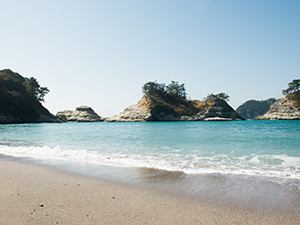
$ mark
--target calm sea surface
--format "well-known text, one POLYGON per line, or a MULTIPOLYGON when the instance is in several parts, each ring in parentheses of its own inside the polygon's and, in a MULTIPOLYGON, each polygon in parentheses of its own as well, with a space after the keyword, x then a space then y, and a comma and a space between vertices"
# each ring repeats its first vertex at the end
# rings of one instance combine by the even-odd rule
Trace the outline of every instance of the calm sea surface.
POLYGON ((300 179, 300 121, 249 121, 223 122, 148 122, 126 123, 74 123, 52 124, 30 124, 0 125, 0 154, 41 159, 55 159, 76 162, 81 162, 106 165, 117 167, 135 167, 159 169, 169 171, 179 171, 188 174, 235 174, 240 175, 244 174, 265 177, 291 178, 300 179))

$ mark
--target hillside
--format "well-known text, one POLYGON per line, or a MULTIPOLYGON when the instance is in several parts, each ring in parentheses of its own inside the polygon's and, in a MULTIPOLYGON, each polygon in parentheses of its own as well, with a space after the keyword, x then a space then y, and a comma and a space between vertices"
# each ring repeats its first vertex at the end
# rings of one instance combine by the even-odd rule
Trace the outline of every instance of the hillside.
POLYGON ((45 122, 53 122, 55 118, 47 109, 43 107, 40 101, 43 101, 44 96, 49 90, 44 87, 40 87, 38 83, 35 78, 26 78, 8 69, 0 70, 0 123, 22 123, 45 122))
POLYGON ((251 100, 247 101, 241 105, 236 109, 236 112, 240 114, 243 118, 248 119, 253 119, 259 116, 263 115, 269 110, 271 105, 275 103, 276 99, 275 98, 271 98, 269 99, 260 101, 256 100, 251 100))
POLYGON ((157 90, 152 90, 148 92, 144 96, 148 104, 148 108, 152 115, 152 119, 155 120, 159 120, 166 115, 169 115, 174 117, 183 116, 191 116, 196 114, 199 112, 199 108, 197 108, 197 104, 184 98, 176 96, 171 96, 161 91, 157 90))

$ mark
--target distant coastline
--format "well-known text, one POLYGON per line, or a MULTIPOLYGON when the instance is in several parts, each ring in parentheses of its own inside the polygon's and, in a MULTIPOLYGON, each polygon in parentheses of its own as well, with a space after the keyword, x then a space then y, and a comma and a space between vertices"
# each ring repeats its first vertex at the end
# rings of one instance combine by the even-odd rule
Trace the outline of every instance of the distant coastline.
POLYGON ((48 111, 42 104, 44 97, 49 91, 47 87, 41 87, 35 78, 26 78, 8 69, 0 70, 0 97, 0 124, 15 123, 29 123, 76 122, 135 122, 158 121, 225 121, 246 120, 238 112, 246 116, 246 118, 257 119, 300 119, 300 108, 299 103, 300 95, 298 89, 300 80, 295 80, 289 84, 291 86, 283 92, 288 95, 280 100, 271 99, 264 101, 248 101, 239 107, 236 112, 226 101, 230 98, 226 93, 210 94, 203 100, 186 100, 186 90, 183 84, 173 81, 168 85, 162 84, 155 82, 147 82, 143 87, 144 95, 137 104, 129 106, 121 113, 112 117, 104 118, 95 112, 91 107, 85 106, 77 107, 76 111, 68 110, 58 112, 55 116, 48 111), (250 112, 245 113, 245 110, 250 112))

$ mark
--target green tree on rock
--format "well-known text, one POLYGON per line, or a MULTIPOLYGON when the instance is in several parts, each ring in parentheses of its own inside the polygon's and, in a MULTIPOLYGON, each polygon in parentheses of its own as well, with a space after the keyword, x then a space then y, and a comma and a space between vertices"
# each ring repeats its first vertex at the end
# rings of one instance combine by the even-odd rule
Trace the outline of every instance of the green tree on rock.
POLYGON ((170 94, 168 95, 178 97, 185 98, 185 100, 187 95, 186 90, 184 86, 186 84, 180 84, 176 81, 177 82, 173 81, 172 80, 170 84, 166 86, 166 90, 167 94, 170 94))
POLYGON ((213 93, 206 95, 208 96, 204 98, 205 102, 207 100, 215 100, 219 99, 229 101, 229 95, 223 92, 220 93, 216 94, 213 94, 213 93))
POLYGON ((293 105, 299 108, 300 108, 300 79, 294 79, 292 82, 288 83, 288 88, 282 91, 283 94, 286 95, 289 100, 293 101, 293 105))
POLYGON ((282 91, 283 95, 288 95, 288 94, 296 92, 300 90, 300 79, 294 79, 292 82, 288 83, 288 88, 282 91))
POLYGON ((186 91, 185 84, 180 84, 176 81, 170 81, 172 82, 168 85, 167 86, 163 83, 157 83, 157 81, 150 81, 143 85, 142 90, 143 93, 146 94, 148 93, 151 94, 151 92, 155 91, 159 92, 164 95, 174 98, 182 98, 186 99, 187 94, 186 91))
POLYGON ((44 98, 45 96, 49 91, 50 90, 46 87, 41 87, 36 79, 37 78, 32 77, 30 79, 26 78, 26 82, 25 85, 27 88, 27 92, 31 95, 35 97, 38 101, 44 102, 44 98))
POLYGON ((187 93, 184 84, 180 84, 176 81, 171 81, 171 83, 167 85, 163 83, 157 83, 157 81, 150 81, 142 86, 142 91, 147 101, 147 106, 150 110, 154 120, 161 120, 158 118, 162 118, 166 115, 171 115, 175 117, 182 116, 188 116, 195 115, 199 110, 195 106, 193 102, 186 99, 187 93))
POLYGON ((157 83, 157 81, 151 81, 147 82, 147 83, 143 85, 142 90, 143 93, 145 94, 151 91, 155 90, 164 92, 165 90, 165 84, 163 83, 157 83))

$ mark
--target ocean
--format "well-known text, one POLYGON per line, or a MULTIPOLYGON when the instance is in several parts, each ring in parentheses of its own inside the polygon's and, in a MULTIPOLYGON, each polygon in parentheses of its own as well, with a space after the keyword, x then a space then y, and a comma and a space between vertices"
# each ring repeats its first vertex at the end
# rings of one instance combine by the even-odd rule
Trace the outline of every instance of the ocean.
MULTIPOLYGON (((239 196, 239 202, 255 198, 269 192, 270 181, 273 185, 272 190, 286 197, 287 193, 291 191, 299 197, 300 183, 300 121, 269 120, 261 121, 247 120, 245 121, 215 121, 205 122, 201 121, 171 122, 122 122, 112 123, 108 122, 86 123, 71 122, 59 124, 14 124, 0 125, 0 154, 4 157, 20 158, 30 163, 37 162, 73 172, 89 176, 97 176, 111 179, 122 180, 129 183, 144 183, 144 186, 153 186, 171 182, 175 190, 187 193, 192 196, 206 196, 211 199, 219 192, 218 199, 223 198, 222 193, 226 193, 226 201, 236 198, 239 191, 250 193, 254 184, 265 185, 262 191, 255 190, 251 196, 243 194, 239 196), (248 180, 247 185, 241 184, 242 180, 248 180), (214 187, 215 192, 208 192, 214 187)), ((261 204, 265 206, 264 199, 261 197, 261 204)), ((282 203, 281 197, 276 204, 282 203)))

